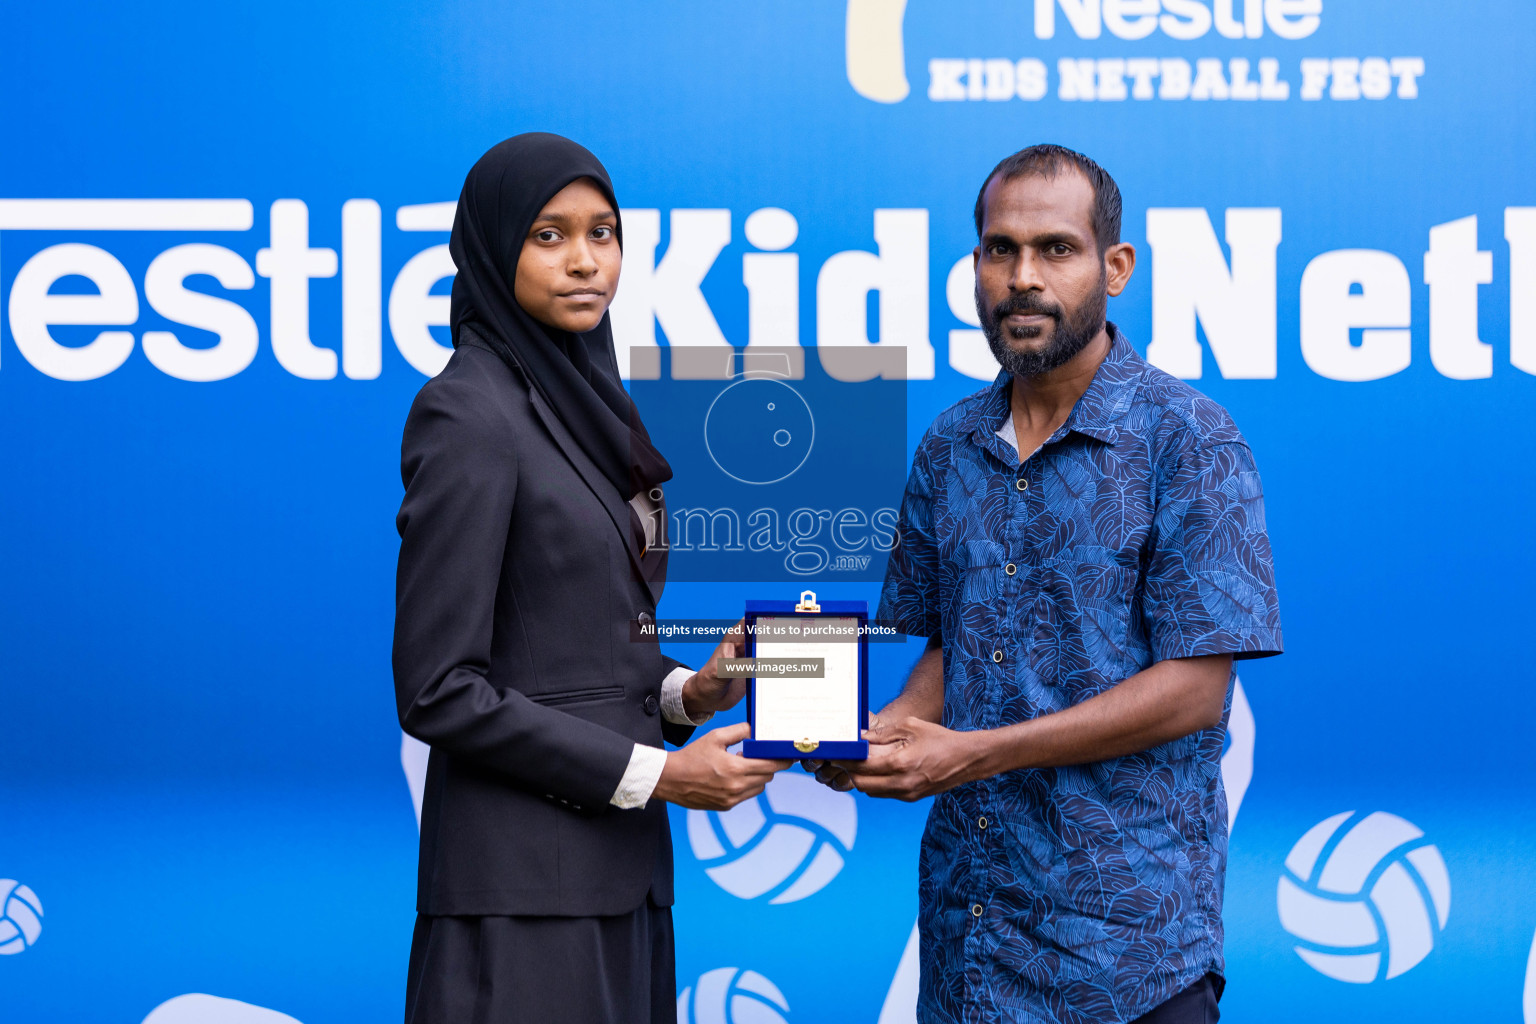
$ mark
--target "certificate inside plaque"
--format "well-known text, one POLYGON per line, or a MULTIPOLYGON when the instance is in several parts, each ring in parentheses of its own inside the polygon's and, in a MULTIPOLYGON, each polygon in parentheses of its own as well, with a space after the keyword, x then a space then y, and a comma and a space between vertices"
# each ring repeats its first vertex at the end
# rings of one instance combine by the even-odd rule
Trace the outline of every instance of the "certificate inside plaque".
POLYGON ((824 668, 820 677, 803 678, 760 675, 752 680, 749 710, 753 733, 742 751, 748 757, 861 759, 867 757, 867 742, 860 736, 867 723, 867 641, 863 632, 867 622, 867 607, 861 602, 827 602, 822 603, 823 614, 796 614, 789 603, 770 610, 759 605, 755 615, 749 608, 749 620, 756 625, 748 645, 753 659, 821 660, 824 668), (802 637, 790 636, 792 626, 799 626, 802 637))
MULTIPOLYGON (((822 741, 853 741, 859 739, 858 706, 858 644, 854 639, 794 641, 758 639, 755 656, 759 659, 823 660, 824 670, 821 678, 758 678, 753 737, 763 741, 789 741, 812 738, 822 741)), ((824 616, 811 620, 789 616, 761 616, 756 622, 769 636, 793 626, 827 626, 851 631, 852 638, 857 636, 858 619, 850 616, 824 616)))

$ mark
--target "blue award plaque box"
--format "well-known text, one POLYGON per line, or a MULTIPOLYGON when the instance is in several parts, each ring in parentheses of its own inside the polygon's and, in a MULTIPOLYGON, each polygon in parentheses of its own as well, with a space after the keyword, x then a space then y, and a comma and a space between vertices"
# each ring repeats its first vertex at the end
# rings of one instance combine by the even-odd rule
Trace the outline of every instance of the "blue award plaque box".
POLYGON ((747 601, 745 614, 746 656, 759 663, 748 683, 748 720, 753 731, 741 750, 745 757, 764 758, 861 760, 868 757, 868 742, 861 736, 868 724, 868 607, 865 601, 817 601, 814 591, 803 591, 799 601, 747 601))

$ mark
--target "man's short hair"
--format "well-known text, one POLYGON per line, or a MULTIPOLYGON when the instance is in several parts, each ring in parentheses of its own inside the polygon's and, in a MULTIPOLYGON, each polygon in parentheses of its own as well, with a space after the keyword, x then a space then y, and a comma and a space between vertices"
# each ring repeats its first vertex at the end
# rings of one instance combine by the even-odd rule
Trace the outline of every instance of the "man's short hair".
POLYGON ((994 180, 1008 181, 1030 173, 1052 178, 1070 168, 1075 168, 1087 178, 1093 190, 1092 229, 1099 253, 1120 241, 1122 206, 1120 191, 1114 179, 1097 163, 1087 156, 1062 146, 1051 144, 1037 144, 1021 150, 1005 158, 992 170, 983 183, 975 204, 974 215, 978 239, 981 235, 985 210, 985 192, 994 180))

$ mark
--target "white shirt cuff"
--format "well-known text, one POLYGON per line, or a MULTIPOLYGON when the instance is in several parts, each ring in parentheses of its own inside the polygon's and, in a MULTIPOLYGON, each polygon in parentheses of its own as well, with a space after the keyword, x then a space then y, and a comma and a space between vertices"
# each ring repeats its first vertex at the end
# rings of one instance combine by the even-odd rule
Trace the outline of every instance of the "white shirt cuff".
POLYGON ((635 744, 628 765, 613 796, 609 803, 622 809, 639 809, 646 805, 662 775, 667 755, 663 749, 635 744))
POLYGON ((683 704, 683 689, 688 679, 695 673, 685 666, 680 666, 668 674, 663 681, 661 689, 661 706, 663 718, 670 723, 680 725, 701 725, 713 718, 712 712, 697 719, 690 718, 683 704))

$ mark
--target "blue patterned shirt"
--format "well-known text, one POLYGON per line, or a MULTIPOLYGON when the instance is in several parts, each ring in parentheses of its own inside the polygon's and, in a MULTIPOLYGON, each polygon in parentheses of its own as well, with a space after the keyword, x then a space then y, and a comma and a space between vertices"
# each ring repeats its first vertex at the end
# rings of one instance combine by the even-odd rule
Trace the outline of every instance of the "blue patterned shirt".
MULTIPOLYGON (((1248 446, 1223 408, 1146 362, 1111 325, 1112 348, 1063 426, 1024 461, 997 433, 1010 419, 1009 374, 939 415, 916 450, 878 617, 914 635, 943 637, 945 727, 957 730, 995 729, 1071 707, 1164 659, 1229 653, 1241 658, 1281 652, 1281 632, 1259 480, 1248 446)), ((1227 715, 1221 725, 1134 755, 1071 767, 1013 771, 944 792, 932 804, 920 853, 920 1020, 1105 1024, 1136 1018, 1211 972, 1223 972, 1221 907, 1227 844, 1226 803, 1218 768, 1227 715)))

